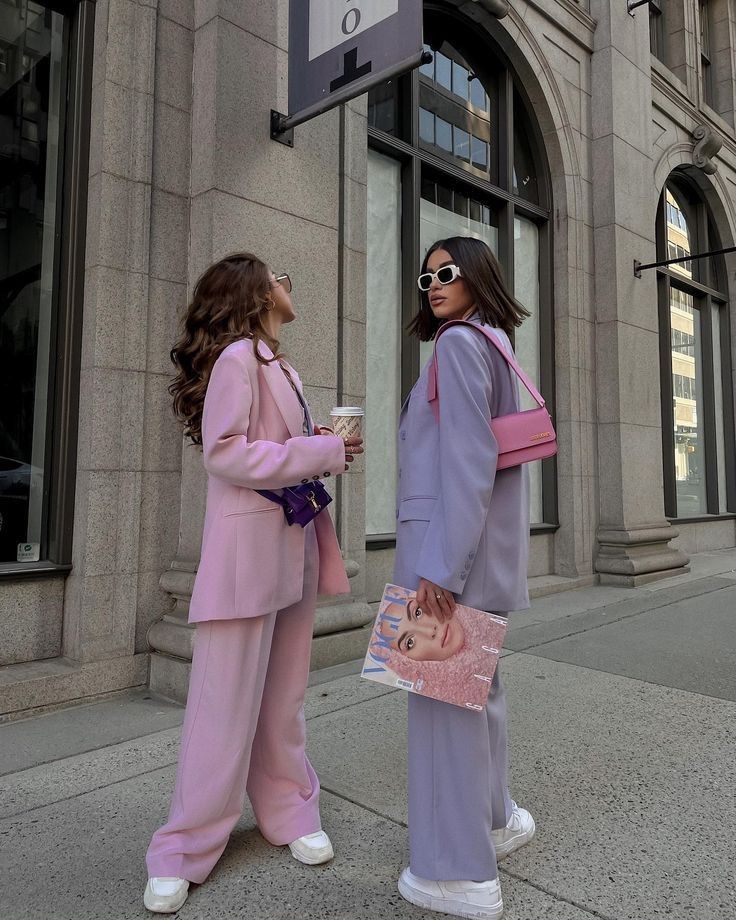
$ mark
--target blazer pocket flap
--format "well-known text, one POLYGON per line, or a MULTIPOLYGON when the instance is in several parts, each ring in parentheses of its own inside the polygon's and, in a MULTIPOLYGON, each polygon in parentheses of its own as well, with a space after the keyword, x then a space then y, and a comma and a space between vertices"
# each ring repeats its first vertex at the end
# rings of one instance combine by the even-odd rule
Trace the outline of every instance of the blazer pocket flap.
POLYGON ((436 498, 425 497, 420 498, 409 498, 401 501, 399 508, 399 514, 398 518, 399 522, 414 520, 423 521, 430 521, 436 502, 436 498))
POLYGON ((283 514, 282 507, 254 490, 241 488, 234 507, 224 512, 224 517, 228 517, 263 512, 278 511, 283 514))

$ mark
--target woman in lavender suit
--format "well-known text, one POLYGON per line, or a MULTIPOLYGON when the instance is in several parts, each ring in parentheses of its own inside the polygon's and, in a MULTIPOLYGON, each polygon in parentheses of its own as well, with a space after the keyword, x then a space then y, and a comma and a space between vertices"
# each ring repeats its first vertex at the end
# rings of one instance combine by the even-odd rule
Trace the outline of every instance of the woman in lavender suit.
MULTIPOLYGON (((520 411, 517 377, 495 348, 471 328, 456 326, 444 332, 437 344, 440 408, 438 421, 427 398, 427 365, 401 411, 399 438, 399 478, 395 583, 417 591, 418 609, 429 620, 442 622, 452 617, 457 603, 501 614, 529 606, 526 577, 529 539, 529 487, 525 467, 496 470, 498 448, 489 426, 492 417, 520 411)), ((410 693, 408 741, 410 865, 399 878, 399 892, 413 904, 457 916, 498 919, 503 911, 496 861, 531 840, 536 826, 530 814, 511 800, 507 784, 506 705, 497 670, 484 714, 410 693)), ((443 322, 458 319, 489 325, 505 349, 512 350, 508 335, 528 314, 507 291, 496 258, 481 240, 457 237, 436 242, 426 255, 419 280, 421 307, 409 330, 423 341, 432 340, 443 322)), ((425 627, 417 617, 417 631, 425 627)))

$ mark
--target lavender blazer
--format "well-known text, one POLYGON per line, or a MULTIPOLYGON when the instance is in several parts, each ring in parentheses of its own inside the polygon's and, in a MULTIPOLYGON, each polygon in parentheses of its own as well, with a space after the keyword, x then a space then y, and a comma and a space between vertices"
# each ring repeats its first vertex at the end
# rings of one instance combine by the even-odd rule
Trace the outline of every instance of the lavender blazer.
MULTIPOLYGON (((399 481, 397 511, 397 542, 393 582, 414 590, 421 576, 451 591, 462 604, 490 611, 505 612, 529 607, 527 576, 529 541, 529 495, 528 472, 525 466, 496 471, 497 445, 489 426, 491 418, 520 410, 518 379, 503 357, 480 335, 465 327, 452 327, 437 341, 440 417, 438 422, 427 399, 428 363, 401 410, 399 429, 399 481)), ((497 329, 493 331, 507 350, 512 349, 506 334, 497 329)))

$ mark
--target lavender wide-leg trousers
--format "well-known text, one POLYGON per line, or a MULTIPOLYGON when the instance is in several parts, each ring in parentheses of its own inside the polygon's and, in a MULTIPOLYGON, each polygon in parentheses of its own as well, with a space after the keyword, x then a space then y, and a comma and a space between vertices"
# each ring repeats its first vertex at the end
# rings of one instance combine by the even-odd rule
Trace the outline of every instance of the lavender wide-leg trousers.
POLYGON ((469 880, 479 882, 496 879, 497 867, 491 831, 505 826, 512 815, 508 783, 506 700, 497 668, 485 712, 478 712, 413 694, 408 698, 408 770, 410 869, 415 876, 432 880, 469 880))

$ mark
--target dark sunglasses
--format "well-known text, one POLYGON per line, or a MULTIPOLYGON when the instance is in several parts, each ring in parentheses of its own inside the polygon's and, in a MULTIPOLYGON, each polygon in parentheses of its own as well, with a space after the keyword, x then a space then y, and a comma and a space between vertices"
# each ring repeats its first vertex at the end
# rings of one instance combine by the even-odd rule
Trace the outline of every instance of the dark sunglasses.
POLYGON ((454 264, 450 264, 441 267, 435 272, 427 272, 419 275, 417 282, 420 291, 426 292, 429 291, 435 277, 439 283, 443 285, 449 285, 462 275, 460 268, 454 264))

